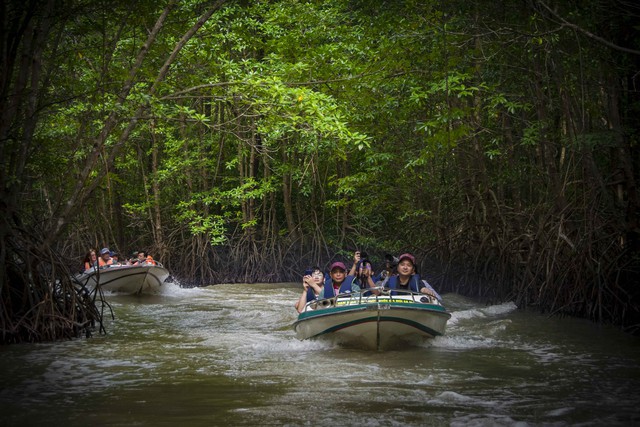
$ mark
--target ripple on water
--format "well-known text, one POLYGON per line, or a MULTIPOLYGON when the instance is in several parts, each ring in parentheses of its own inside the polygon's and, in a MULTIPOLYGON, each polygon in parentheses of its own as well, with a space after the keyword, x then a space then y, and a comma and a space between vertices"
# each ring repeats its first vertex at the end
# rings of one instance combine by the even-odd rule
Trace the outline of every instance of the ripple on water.
POLYGON ((157 425, 167 421, 163 416, 169 407, 174 420, 189 425, 188 420, 212 420, 225 425, 262 425, 268 422, 279 425, 399 425, 625 425, 624 421, 638 421, 636 405, 639 389, 638 346, 609 331, 598 334, 592 326, 517 311, 513 303, 485 306, 455 295, 443 296, 453 314, 446 333, 417 347, 381 352, 346 349, 327 341, 298 341, 292 327, 298 315, 292 307, 300 292, 298 285, 222 285, 205 288, 183 289, 169 286, 165 295, 148 298, 111 298, 116 318, 108 324, 108 335, 70 342, 30 347, 24 350, 3 349, 4 365, 0 365, 0 404, 10 405, 19 421, 21 412, 65 426, 70 420, 86 420, 88 415, 95 424, 157 425), (112 417, 123 413, 119 423, 112 417), (85 405, 100 399, 100 405, 85 405))

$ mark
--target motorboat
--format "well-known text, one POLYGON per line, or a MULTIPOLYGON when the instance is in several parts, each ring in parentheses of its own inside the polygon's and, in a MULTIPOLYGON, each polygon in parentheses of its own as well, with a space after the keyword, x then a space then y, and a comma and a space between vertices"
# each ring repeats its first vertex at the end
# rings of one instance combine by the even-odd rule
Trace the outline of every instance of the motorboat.
POLYGON ((403 348, 407 345, 418 345, 428 339, 444 334, 446 325, 451 316, 438 299, 429 295, 400 290, 378 289, 375 293, 370 290, 349 294, 340 294, 336 297, 308 302, 293 326, 297 336, 300 340, 311 339, 328 338, 341 345, 350 347, 380 350, 403 348))
POLYGON ((157 294, 161 292, 164 286, 165 281, 171 274, 160 263, 155 264, 131 265, 114 265, 98 268, 92 268, 79 275, 74 276, 75 282, 90 291, 94 290, 99 286, 100 291, 105 291, 110 293, 129 294, 157 294))

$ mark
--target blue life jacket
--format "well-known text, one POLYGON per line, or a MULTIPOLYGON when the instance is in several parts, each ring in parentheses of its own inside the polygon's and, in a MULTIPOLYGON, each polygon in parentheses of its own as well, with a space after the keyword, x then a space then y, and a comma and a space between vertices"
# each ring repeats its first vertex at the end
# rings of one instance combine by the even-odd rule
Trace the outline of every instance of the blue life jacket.
POLYGON ((372 281, 375 283, 383 279, 382 276, 382 272, 380 272, 372 276, 372 281))
MULTIPOLYGON (((307 291, 307 294, 306 301, 309 302, 314 300, 318 298, 317 297, 314 292, 313 288, 309 287, 307 291)), ((331 280, 329 275, 323 273, 324 281, 325 279, 324 286, 326 286, 326 284, 327 280, 331 280)))
MULTIPOLYGON (((331 298, 336 296, 334 291, 332 277, 328 277, 325 281, 324 286, 324 292, 323 294, 324 298, 331 298)), ((339 293, 349 293, 353 290, 351 286, 355 277, 350 275, 346 276, 339 289, 339 293)))
MULTIPOLYGON (((418 293, 421 287, 420 285, 421 283, 419 274, 415 274, 411 276, 408 285, 407 290, 412 291, 418 293)), ((387 282, 386 287, 390 289, 395 289, 399 288, 398 283, 399 276, 395 275, 391 276, 387 282)), ((390 295, 395 295, 398 293, 392 291, 390 295)))
POLYGON ((306 301, 309 302, 314 300, 317 298, 314 291, 310 286, 307 291, 306 301))

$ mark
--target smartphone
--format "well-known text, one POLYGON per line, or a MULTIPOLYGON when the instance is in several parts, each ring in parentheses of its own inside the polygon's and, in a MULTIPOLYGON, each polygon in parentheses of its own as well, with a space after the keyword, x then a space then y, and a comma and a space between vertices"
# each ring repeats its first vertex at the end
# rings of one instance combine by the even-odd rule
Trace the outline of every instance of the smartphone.
POLYGON ((306 269, 304 272, 304 276, 311 275, 312 275, 313 271, 312 269, 306 269))

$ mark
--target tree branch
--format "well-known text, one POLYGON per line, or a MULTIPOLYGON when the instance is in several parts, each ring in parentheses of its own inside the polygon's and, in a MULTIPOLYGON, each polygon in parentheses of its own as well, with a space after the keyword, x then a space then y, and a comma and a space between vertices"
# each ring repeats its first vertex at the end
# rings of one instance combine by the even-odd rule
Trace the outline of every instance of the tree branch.
POLYGON ((556 18, 565 26, 580 32, 584 34, 588 37, 593 39, 615 50, 616 50, 636 55, 640 55, 640 51, 620 46, 617 45, 605 39, 594 34, 575 24, 570 23, 563 18, 554 11, 542 1, 538 0, 538 3, 541 5, 556 18))

